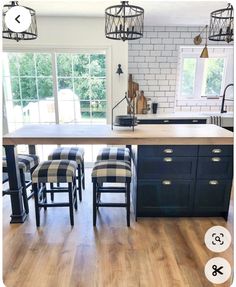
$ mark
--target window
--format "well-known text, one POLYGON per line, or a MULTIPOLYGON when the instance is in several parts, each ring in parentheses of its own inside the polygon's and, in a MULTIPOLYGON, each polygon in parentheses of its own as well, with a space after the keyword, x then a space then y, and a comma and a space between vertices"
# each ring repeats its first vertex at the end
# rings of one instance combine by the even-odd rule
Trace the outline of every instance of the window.
POLYGON ((232 49, 219 47, 220 48, 209 48, 209 58, 205 59, 199 57, 202 48, 185 48, 180 48, 179 76, 178 86, 179 96, 180 99, 198 99, 217 98, 221 96, 226 83, 226 78, 229 82, 229 78, 232 78, 233 83, 233 67, 231 67, 233 62, 232 55, 232 49))
MULTIPOLYGON (((90 53, 76 53, 32 52, 12 53, 14 52, 3 53, 3 84, 6 107, 8 126, 9 131, 15 130, 25 124, 44 123, 67 123, 71 122, 88 123, 106 123, 107 109, 106 76, 106 53, 102 51, 90 53)), ((86 146, 86 161, 94 161, 94 154, 98 147, 86 146)), ((38 151, 42 158, 46 159, 48 151, 53 147, 43 146, 44 151, 38 151)), ((24 148, 20 152, 27 152, 24 148)))

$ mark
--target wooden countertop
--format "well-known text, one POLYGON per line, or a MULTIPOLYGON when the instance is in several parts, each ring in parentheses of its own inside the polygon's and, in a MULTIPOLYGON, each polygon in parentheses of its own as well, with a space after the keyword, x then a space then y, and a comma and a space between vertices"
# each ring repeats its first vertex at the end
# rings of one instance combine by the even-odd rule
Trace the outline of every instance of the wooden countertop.
POLYGON ((27 125, 9 134, 3 135, 3 145, 9 145, 26 144, 30 145, 43 144, 102 144, 125 145, 150 145, 155 144, 159 145, 163 144, 184 145, 192 145, 196 144, 209 145, 215 145, 222 144, 229 145, 233 144, 233 133, 215 125, 206 124, 200 125, 141 125, 137 126, 133 132, 131 128, 114 127, 112 131, 110 125, 92 125, 70 124, 53 124, 49 125, 45 124, 38 124, 34 125, 27 125))

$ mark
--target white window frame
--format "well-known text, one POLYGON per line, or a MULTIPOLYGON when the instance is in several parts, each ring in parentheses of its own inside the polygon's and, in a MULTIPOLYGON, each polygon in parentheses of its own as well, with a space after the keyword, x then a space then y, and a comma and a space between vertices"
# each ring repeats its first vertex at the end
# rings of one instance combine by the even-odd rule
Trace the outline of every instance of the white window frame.
POLYGON ((188 101, 189 100, 197 100, 204 101, 208 99, 212 99, 213 98, 218 99, 222 96, 224 88, 229 82, 233 82, 233 65, 232 67, 233 59, 233 47, 223 46, 208 46, 209 58, 224 58, 224 68, 222 78, 221 89, 220 94, 213 97, 207 97, 207 95, 202 95, 203 88, 204 82, 203 84, 204 70, 204 59, 199 57, 204 46, 199 47, 191 46, 180 46, 179 51, 178 71, 177 78, 177 88, 176 86, 178 100, 188 101), (181 90, 182 80, 183 67, 183 63, 185 58, 196 58, 196 67, 194 85, 194 91, 192 97, 184 97, 181 90))

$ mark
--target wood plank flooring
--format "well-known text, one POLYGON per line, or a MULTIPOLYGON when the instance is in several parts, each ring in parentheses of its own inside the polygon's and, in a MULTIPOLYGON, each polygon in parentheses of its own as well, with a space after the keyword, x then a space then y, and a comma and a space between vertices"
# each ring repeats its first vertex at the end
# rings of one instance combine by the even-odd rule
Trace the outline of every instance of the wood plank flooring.
MULTIPOLYGON (((214 286, 204 277, 204 266, 209 259, 216 256, 225 257, 232 265, 233 261, 232 245, 225 253, 215 254, 208 250, 204 243, 204 235, 207 229, 214 225, 224 225, 232 232, 233 225, 232 202, 229 219, 227 223, 221 218, 144 218, 135 223, 133 212, 131 216, 131 228, 126 227, 125 209, 115 208, 106 208, 100 209, 97 222, 97 228, 93 229, 92 220, 92 187, 90 177, 91 169, 86 169, 86 189, 83 193, 83 201, 79 205, 78 210, 75 214, 75 226, 71 228, 69 220, 69 208, 48 208, 47 212, 41 211, 41 227, 36 230, 33 199, 30 200, 30 213, 27 220, 24 224, 9 224, 10 208, 10 201, 8 196, 3 197, 3 279, 6 287, 114 287, 207 287, 214 286)), ((112 199, 110 195, 104 194, 103 199, 112 199)), ((215 286, 230 286, 230 280, 224 284, 215 286)), ((118 201, 123 195, 114 195, 118 201)))

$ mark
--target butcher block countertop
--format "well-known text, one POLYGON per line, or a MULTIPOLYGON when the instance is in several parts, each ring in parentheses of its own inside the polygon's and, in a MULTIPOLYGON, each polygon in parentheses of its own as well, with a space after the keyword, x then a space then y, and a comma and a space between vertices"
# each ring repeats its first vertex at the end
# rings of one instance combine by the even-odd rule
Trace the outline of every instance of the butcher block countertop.
POLYGON ((161 145, 165 144, 178 145, 233 145, 233 133, 218 126, 209 124, 187 125, 178 124, 176 125, 137 125, 133 132, 131 128, 114 127, 112 131, 110 125, 93 125, 71 124, 53 124, 49 125, 45 124, 36 124, 34 125, 27 125, 9 134, 3 135, 3 144, 8 145, 29 144, 27 145, 46 144, 101 144, 124 145, 161 145))

